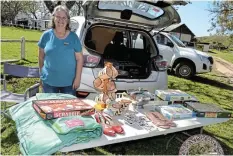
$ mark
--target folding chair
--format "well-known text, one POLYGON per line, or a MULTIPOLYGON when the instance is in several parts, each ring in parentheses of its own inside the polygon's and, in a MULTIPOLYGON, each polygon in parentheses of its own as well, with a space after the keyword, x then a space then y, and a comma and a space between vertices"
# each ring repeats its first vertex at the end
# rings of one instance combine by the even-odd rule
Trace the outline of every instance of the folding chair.
MULTIPOLYGON (((4 63, 3 75, 3 79, 1 79, 1 83, 3 83, 3 88, 1 91, 1 103, 4 103, 3 107, 4 109, 1 108, 1 116, 3 115, 8 118, 10 118, 10 117, 7 112, 6 106, 6 102, 11 102, 17 104, 25 101, 29 98, 36 95, 39 91, 39 88, 40 84, 38 83, 35 84, 26 89, 24 93, 22 94, 15 93, 7 90, 7 84, 6 75, 14 77, 27 78, 39 78, 39 68, 37 67, 28 67, 19 65, 15 65, 7 63, 4 63)), ((15 84, 14 82, 12 86, 14 90, 14 86, 15 88, 14 84, 15 84)))

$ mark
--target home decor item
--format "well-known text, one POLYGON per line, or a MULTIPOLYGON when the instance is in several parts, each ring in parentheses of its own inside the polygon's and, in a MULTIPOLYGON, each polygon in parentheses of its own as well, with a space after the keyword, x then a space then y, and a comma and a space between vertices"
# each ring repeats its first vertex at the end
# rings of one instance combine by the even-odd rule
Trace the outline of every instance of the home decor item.
POLYGON ((110 115, 119 115, 121 114, 123 110, 125 110, 132 101, 130 100, 124 99, 125 95, 126 94, 120 93, 116 93, 117 89, 116 88, 115 82, 113 80, 118 76, 118 72, 117 71, 110 62, 106 62, 105 65, 105 67, 101 70, 100 71, 97 78, 93 81, 95 89, 100 92, 100 94, 96 96, 95 101, 98 103, 94 106, 96 109, 97 110, 102 111, 110 115))
POLYGON ((214 104, 205 103, 191 102, 185 102, 184 105, 185 106, 189 109, 195 112, 197 117, 214 118, 231 118, 231 112, 228 111, 222 108, 221 107, 214 104))
POLYGON ((167 118, 170 119, 176 119, 191 118, 196 116, 196 114, 187 108, 179 104, 175 104, 177 105, 160 106, 156 106, 156 110, 160 112, 162 114, 167 118))
POLYGON ((179 155, 224 155, 224 153, 223 149, 217 140, 210 136, 203 134, 198 134, 190 137, 186 140, 185 140, 180 148, 179 153, 179 155))
POLYGON ((72 98, 74 99, 55 99, 37 100, 33 100, 33 107, 36 111, 43 119, 47 119, 48 120, 62 117, 71 116, 75 116, 79 115, 82 116, 86 116, 93 115, 95 111, 95 110, 93 107, 88 104, 77 98, 72 98))
POLYGON ((127 93, 130 97, 132 99, 135 101, 134 105, 136 109, 142 109, 144 108, 143 105, 150 103, 148 102, 155 99, 155 95, 153 94, 152 94, 146 90, 141 89, 143 88, 138 88, 137 90, 131 89, 133 90, 127 90, 127 93))

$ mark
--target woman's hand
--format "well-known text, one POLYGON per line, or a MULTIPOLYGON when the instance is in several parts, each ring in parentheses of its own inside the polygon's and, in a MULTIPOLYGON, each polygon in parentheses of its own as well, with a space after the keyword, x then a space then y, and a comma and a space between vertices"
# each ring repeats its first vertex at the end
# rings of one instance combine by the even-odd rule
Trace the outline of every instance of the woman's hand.
POLYGON ((79 88, 80 86, 80 79, 79 78, 75 78, 75 79, 73 83, 73 88, 74 90, 79 88))
POLYGON ((43 84, 41 78, 40 80, 39 84, 40 82, 40 87, 43 88, 43 84))

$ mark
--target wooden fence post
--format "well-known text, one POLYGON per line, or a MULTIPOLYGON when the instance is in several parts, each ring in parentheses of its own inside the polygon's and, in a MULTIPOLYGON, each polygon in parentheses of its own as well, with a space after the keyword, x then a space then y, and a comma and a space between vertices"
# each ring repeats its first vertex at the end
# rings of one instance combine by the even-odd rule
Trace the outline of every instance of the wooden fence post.
POLYGON ((25 59, 25 39, 22 35, 21 40, 21 59, 25 59))

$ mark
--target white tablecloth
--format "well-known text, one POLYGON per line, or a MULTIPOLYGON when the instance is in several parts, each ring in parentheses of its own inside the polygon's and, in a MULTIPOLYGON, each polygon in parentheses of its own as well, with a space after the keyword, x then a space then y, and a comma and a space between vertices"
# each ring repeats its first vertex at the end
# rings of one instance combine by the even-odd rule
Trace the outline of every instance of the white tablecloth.
MULTIPOLYGON (((133 140, 137 140, 139 139, 168 134, 191 129, 205 126, 220 123, 225 122, 229 120, 228 118, 194 118, 178 120, 173 121, 177 124, 177 127, 173 127, 169 129, 166 129, 156 128, 152 131, 148 131, 137 125, 131 125, 125 124, 123 115, 117 117, 118 121, 122 122, 124 124, 123 127, 125 131, 125 135, 120 135, 118 134, 114 137, 112 137, 104 135, 99 139, 93 140, 87 143, 85 143, 75 144, 68 147, 66 147, 60 150, 62 152, 66 152, 80 150, 90 148, 107 145, 117 143, 133 140)), ((139 111, 137 115, 139 116, 145 114, 143 113, 154 108, 150 106, 149 107, 145 107, 145 109, 137 110, 139 111)), ((89 100, 83 100, 88 103, 93 104, 93 101, 89 100)))

